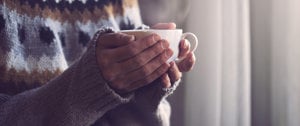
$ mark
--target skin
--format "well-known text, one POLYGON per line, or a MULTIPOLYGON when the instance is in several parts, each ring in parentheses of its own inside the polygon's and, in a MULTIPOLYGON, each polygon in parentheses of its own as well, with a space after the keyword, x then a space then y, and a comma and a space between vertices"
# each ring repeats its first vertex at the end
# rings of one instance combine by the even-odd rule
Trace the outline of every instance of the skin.
MULTIPOLYGON (((173 83, 181 78, 182 72, 186 72, 191 70, 194 65, 196 60, 193 52, 190 52, 190 47, 187 41, 183 40, 181 41, 179 46, 180 50, 179 55, 180 62, 176 62, 167 63, 167 60, 171 57, 173 53, 169 46, 168 42, 166 40, 162 40, 157 34, 153 34, 145 37, 139 40, 135 40, 134 36, 121 33, 111 33, 102 35, 98 39, 96 53, 98 63, 102 74, 105 80, 109 81, 109 86, 119 93, 127 93, 133 91, 137 89, 145 86, 158 79, 161 81, 162 87, 168 88, 173 83)), ((151 28, 158 29, 175 29, 176 25, 173 23, 158 23, 151 28)))
MULTIPOLYGON (((163 87, 167 88, 171 86, 171 84, 175 82, 181 78, 182 76, 182 72, 187 72, 191 70, 195 64, 196 60, 194 53, 190 51, 190 43, 186 40, 181 40, 180 44, 179 45, 179 54, 178 58, 181 60, 177 62, 171 62, 170 64, 170 68, 167 73, 160 77, 161 81, 162 81, 163 87)), ((158 23, 151 27, 151 28, 156 29, 176 29, 176 24, 174 23, 158 23)))

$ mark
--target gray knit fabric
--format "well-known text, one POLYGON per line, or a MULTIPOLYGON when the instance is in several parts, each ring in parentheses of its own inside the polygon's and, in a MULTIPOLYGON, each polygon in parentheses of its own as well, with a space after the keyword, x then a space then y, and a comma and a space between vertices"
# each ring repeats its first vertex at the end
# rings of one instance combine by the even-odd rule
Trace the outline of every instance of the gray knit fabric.
POLYGON ((147 86, 125 95, 121 96, 111 89, 101 75, 100 69, 97 65, 95 50, 96 42, 92 40, 97 28, 104 26, 110 26, 117 30, 122 29, 129 29, 136 28, 141 25, 141 20, 139 16, 137 0, 110 0, 96 1, 92 0, 58 1, 51 0, 41 1, 21 0, 0 0, 0 108, 0 126, 112 126, 166 126, 170 124, 169 119, 171 110, 169 105, 165 98, 174 91, 177 86, 178 82, 169 89, 163 89, 157 81, 147 86), (96 17, 88 16, 95 13, 96 17))

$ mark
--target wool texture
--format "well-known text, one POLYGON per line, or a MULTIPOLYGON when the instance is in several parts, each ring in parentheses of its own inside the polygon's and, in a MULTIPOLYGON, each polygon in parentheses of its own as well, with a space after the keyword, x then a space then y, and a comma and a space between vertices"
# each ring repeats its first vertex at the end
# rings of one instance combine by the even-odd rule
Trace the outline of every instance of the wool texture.
POLYGON ((95 33, 103 26, 110 27, 116 31, 128 29, 133 29, 142 26, 138 3, 138 0, 0 0, 0 125, 15 126, 90 126, 134 126, 132 125, 142 126, 169 125, 170 107, 165 98, 174 91, 179 82, 176 82, 169 91, 160 87, 158 82, 131 93, 125 96, 120 95, 110 88, 102 76, 96 60, 96 49, 95 33), (154 95, 147 96, 142 92, 147 92, 154 95))
POLYGON ((0 92, 11 94, 16 94, 32 88, 40 86, 60 74, 70 65, 81 56, 86 49, 87 44, 99 27, 104 26, 111 26, 117 30, 122 29, 132 29, 141 25, 138 9, 138 4, 136 0, 101 0, 97 1, 93 0, 45 0, 1 0, 0 11, 0 38, 1 42, 0 47, 0 76, 1 83, 0 92), (131 13, 135 10, 138 12, 131 13))

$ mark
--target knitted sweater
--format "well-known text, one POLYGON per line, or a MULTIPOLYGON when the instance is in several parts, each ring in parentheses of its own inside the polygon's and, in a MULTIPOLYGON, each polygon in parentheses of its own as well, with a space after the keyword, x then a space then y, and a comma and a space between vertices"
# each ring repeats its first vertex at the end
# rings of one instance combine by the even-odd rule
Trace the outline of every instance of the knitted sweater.
POLYGON ((169 125, 170 107, 165 97, 174 91, 178 82, 168 89, 162 89, 156 81, 149 85, 139 89, 126 95, 120 95, 110 88, 101 75, 100 69, 97 65, 96 55, 95 50, 96 42, 91 39, 99 28, 103 26, 112 26, 115 30, 132 29, 142 25, 137 0, 0 0, 0 126, 7 126, 112 126, 116 125, 129 126, 150 125, 148 126, 163 125, 169 125))

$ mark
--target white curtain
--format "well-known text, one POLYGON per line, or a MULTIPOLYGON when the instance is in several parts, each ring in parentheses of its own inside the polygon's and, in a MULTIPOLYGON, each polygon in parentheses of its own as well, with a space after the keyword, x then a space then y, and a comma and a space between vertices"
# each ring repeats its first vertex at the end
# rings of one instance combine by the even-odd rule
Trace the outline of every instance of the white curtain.
POLYGON ((271 26, 272 30, 271 31, 271 72, 270 70, 272 89, 271 87, 272 119, 272 126, 300 126, 300 61, 300 0, 274 0, 272 5, 271 16, 272 14, 271 26))
POLYGON ((185 126, 250 126, 250 45, 249 12, 249 0, 192 0, 190 14, 186 23, 186 30, 196 33, 198 36, 200 41, 198 50, 196 52, 198 62, 194 70, 187 74, 185 81, 186 90, 185 107, 185 126))
POLYGON ((191 31, 197 34, 200 41, 198 50, 196 52, 198 62, 194 70, 186 75, 185 82, 185 119, 184 121, 186 126, 284 126, 300 126, 300 0, 192 0, 190 14, 186 23, 186 30, 191 31))
POLYGON ((252 105, 252 126, 300 126, 300 50, 300 0, 253 0, 251 3, 251 16, 252 52, 252 105))
POLYGON ((300 126, 300 0, 274 0, 272 6, 272 16, 271 25, 272 29, 271 36, 272 41, 271 50, 271 80, 272 86, 271 90, 272 116, 272 126, 300 126))

